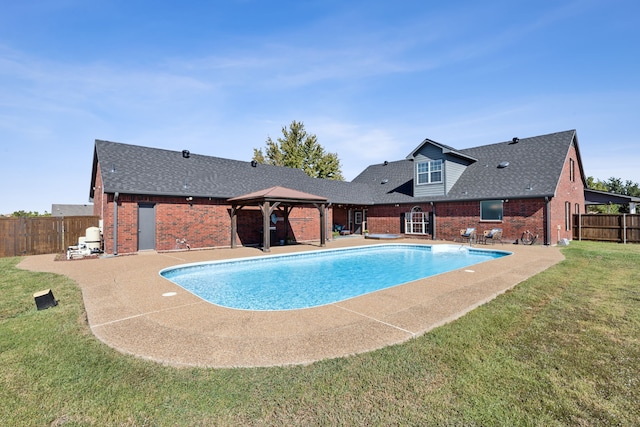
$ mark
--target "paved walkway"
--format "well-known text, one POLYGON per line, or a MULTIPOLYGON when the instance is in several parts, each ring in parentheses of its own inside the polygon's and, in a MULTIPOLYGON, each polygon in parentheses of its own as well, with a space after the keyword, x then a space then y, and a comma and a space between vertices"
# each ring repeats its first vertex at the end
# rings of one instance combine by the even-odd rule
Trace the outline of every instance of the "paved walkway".
MULTIPOLYGON (((267 312, 228 309, 208 303, 158 275, 162 268, 184 263, 262 255, 261 250, 253 248, 220 249, 162 253, 141 253, 134 255, 72 261, 54 261, 54 255, 26 256, 19 266, 24 269, 59 273, 74 279, 81 288, 90 327, 97 338, 124 353, 174 366, 237 367, 301 364, 369 351, 410 339, 457 318, 528 278, 561 261, 563 257, 557 247, 511 245, 507 244, 493 247, 514 252, 510 256, 341 302, 310 309, 267 312), (176 296, 162 296, 168 292, 176 292, 176 296)), ((328 242, 327 248, 385 243, 380 241, 360 238, 345 238, 328 242)), ((272 247, 272 254, 320 249, 313 245, 272 247)), ((403 239, 392 243, 435 243, 430 241, 403 239)))

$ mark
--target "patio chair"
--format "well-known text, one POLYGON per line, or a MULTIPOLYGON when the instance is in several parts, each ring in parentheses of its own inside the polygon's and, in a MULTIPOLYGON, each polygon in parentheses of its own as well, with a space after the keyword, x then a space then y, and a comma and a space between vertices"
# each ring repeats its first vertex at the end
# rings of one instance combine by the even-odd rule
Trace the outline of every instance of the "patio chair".
POLYGON ((500 228, 496 228, 489 230, 485 230, 483 234, 483 241, 486 245, 490 240, 493 245, 496 242, 500 242, 501 244, 505 244, 502 240, 502 229, 500 228))
POLYGON ((351 234, 350 230, 347 228, 345 226, 336 224, 335 226, 334 224, 334 231, 338 232, 340 236, 341 235, 347 235, 351 234))
POLYGON ((474 228, 468 227, 470 228, 462 229, 460 231, 460 241, 464 242, 467 241, 471 244, 471 243, 475 242, 476 238, 476 229, 474 228))

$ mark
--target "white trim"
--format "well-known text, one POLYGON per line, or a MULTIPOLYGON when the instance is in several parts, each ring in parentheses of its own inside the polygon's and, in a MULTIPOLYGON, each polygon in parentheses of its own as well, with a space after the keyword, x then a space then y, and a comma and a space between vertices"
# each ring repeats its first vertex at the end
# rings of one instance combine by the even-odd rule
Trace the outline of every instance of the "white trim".
POLYGON ((420 235, 424 235, 428 234, 428 229, 429 222, 428 217, 428 213, 422 211, 419 206, 414 206, 411 211, 405 214, 405 234, 420 235))
POLYGON ((416 163, 415 174, 416 172, 416 185, 437 184, 443 183, 444 169, 444 163, 442 159, 436 159, 434 160, 427 160, 416 163), (432 175, 435 173, 440 173, 440 180, 432 180, 432 175), (420 165, 427 165, 426 171, 420 171, 420 165), (420 176, 426 176, 427 180, 423 182, 420 181, 420 176), (439 164, 439 170, 433 170, 436 164, 439 164))

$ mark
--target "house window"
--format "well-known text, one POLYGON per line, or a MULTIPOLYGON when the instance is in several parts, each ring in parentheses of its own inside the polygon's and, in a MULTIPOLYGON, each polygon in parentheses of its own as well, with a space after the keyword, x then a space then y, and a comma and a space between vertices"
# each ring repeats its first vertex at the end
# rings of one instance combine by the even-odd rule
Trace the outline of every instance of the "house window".
POLYGON ((575 161, 572 159, 570 159, 570 168, 569 172, 570 176, 570 180, 571 182, 575 182, 575 161))
POLYGON ((571 230, 571 206, 570 202, 565 202, 565 230, 567 231, 571 230))
POLYGON ((417 234, 421 235, 428 234, 428 214, 422 211, 422 209, 418 206, 414 206, 411 211, 405 214, 405 234, 417 234))
POLYGON ((420 184, 438 183, 442 182, 442 160, 431 160, 417 163, 417 183, 420 184))
POLYGON ((502 221, 503 217, 503 200, 488 200, 486 201, 480 201, 480 219, 483 221, 502 221))

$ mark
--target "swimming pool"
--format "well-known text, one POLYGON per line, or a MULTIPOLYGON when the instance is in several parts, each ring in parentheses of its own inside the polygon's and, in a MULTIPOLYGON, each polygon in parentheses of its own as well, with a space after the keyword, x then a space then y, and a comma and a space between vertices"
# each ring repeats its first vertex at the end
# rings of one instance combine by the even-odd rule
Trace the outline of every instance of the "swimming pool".
POLYGON ((353 248, 325 250, 284 255, 276 255, 221 261, 188 264, 167 268, 160 271, 160 275, 208 302, 231 308, 251 310, 286 310, 308 308, 337 302, 383 289, 509 255, 508 251, 484 250, 455 245, 384 244, 353 248))

